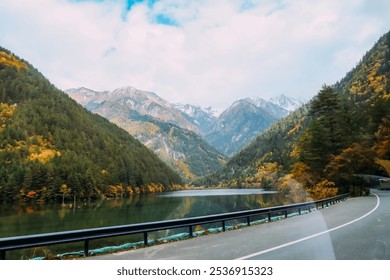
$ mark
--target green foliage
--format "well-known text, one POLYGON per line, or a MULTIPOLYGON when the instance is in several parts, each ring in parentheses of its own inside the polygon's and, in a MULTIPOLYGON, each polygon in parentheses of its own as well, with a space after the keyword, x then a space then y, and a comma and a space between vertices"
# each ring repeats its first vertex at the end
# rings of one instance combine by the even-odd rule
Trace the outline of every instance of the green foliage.
POLYGON ((286 174, 280 185, 286 190, 293 179, 307 189, 308 193, 317 198, 336 193, 337 190, 356 189, 354 185, 361 185, 356 178, 355 173, 366 173, 386 175, 390 158, 390 131, 389 127, 390 105, 390 32, 380 38, 373 48, 364 56, 360 63, 341 80, 332 86, 324 86, 307 106, 303 107, 275 124, 232 158, 221 171, 196 182, 200 184, 210 184, 217 185, 221 182, 228 185, 234 182, 250 182, 260 166, 270 163, 277 163, 282 169, 281 175, 286 174))
MULTIPOLYGON (((46 200, 62 197, 61 186, 68 186, 71 193, 79 198, 90 198, 103 196, 109 185, 121 185, 145 188, 150 184, 162 184, 166 189, 170 189, 173 184, 181 184, 181 178, 169 168, 150 151, 126 132, 99 116, 90 113, 53 86, 36 70, 26 62, 22 62, 29 66, 18 69, 16 67, 1 65, 0 70, 0 102, 16 107, 1 124, 0 137, 0 201, 6 201, 38 199, 46 200)), ((1 48, 1 52, 9 52, 1 48)))

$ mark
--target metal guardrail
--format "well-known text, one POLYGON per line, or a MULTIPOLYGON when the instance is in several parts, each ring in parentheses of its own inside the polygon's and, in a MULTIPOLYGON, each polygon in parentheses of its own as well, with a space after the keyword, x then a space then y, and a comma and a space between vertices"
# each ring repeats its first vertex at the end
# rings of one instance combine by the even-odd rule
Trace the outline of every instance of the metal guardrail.
POLYGON ((314 208, 324 207, 346 199, 350 194, 345 194, 330 198, 311 202, 251 210, 212 215, 188 218, 127 225, 114 226, 59 232, 21 236, 0 238, 0 260, 5 260, 7 251, 37 247, 57 244, 61 244, 75 242, 84 242, 84 255, 88 257, 89 247, 89 241, 92 240, 118 236, 142 233, 144 238, 144 245, 148 247, 148 233, 163 230, 186 227, 189 227, 189 236, 193 237, 193 227, 199 225, 218 222, 221 222, 223 231, 226 231, 225 221, 242 218, 246 218, 248 227, 251 225, 250 218, 254 216, 267 215, 269 221, 271 221, 272 215, 278 213, 283 213, 287 219, 290 210, 297 210, 300 216, 303 210, 307 210, 310 212, 314 208))

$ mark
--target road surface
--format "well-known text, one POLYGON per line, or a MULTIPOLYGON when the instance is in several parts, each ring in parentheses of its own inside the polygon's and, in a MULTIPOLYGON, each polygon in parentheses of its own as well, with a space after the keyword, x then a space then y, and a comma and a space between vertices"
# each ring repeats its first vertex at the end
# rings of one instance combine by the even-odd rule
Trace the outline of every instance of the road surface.
POLYGON ((203 236, 182 241, 142 248, 130 251, 86 258, 92 260, 98 259, 109 260, 151 260, 164 259, 184 260, 197 259, 203 260, 242 259, 260 259, 277 260, 281 259, 310 260, 318 259, 327 260, 337 259, 360 260, 390 259, 390 191, 372 190, 371 194, 366 197, 350 198, 343 202, 312 213, 270 223, 243 228, 218 234, 203 236))

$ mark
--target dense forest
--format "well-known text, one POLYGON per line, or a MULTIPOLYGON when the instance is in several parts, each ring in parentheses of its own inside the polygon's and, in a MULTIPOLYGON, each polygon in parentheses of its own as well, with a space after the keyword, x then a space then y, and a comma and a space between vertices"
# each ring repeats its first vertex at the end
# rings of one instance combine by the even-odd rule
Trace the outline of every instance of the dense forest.
POLYGON ((304 196, 316 199, 348 191, 360 194, 364 183, 359 174, 390 175, 390 32, 381 37, 375 45, 345 77, 334 85, 324 85, 310 102, 275 124, 253 142, 238 153, 218 172, 195 182, 196 185, 232 186, 239 187, 258 186, 266 188, 276 188, 291 196, 295 196, 300 199, 304 196))
POLYGON ((126 132, 100 116, 90 113, 53 86, 45 77, 30 65, 5 49, 0 48, 0 202, 25 201, 42 201, 71 198, 82 199, 128 195, 136 193, 159 191, 171 189, 182 182, 179 176, 155 155, 126 132))

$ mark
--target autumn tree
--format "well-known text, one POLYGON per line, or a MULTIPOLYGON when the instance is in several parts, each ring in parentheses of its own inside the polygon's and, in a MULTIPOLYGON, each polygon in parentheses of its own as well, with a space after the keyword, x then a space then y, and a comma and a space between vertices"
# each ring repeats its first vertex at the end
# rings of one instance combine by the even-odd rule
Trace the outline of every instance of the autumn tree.
POLYGON ((60 187, 60 192, 62 195, 62 204, 64 207, 65 203, 65 197, 67 197, 71 192, 71 188, 66 185, 67 184, 62 184, 60 187))

